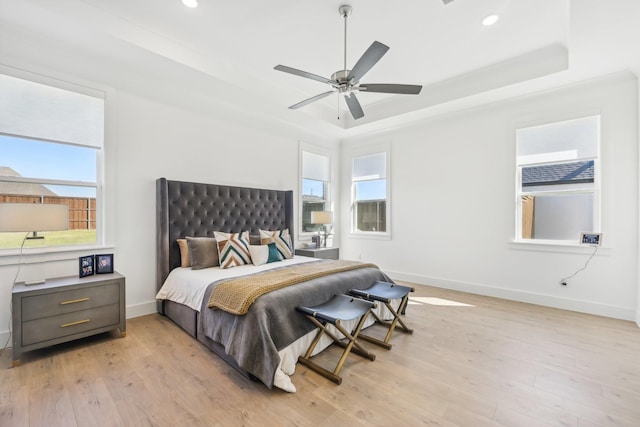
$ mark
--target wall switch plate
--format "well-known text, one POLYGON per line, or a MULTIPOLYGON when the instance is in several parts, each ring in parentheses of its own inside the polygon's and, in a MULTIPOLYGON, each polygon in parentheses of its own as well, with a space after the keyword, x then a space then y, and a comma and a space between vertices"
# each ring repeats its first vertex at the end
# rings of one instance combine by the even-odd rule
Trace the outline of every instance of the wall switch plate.
POLYGON ((602 238, 602 233, 592 233, 582 232, 580 236, 580 244, 584 245, 593 246, 601 246, 602 238))

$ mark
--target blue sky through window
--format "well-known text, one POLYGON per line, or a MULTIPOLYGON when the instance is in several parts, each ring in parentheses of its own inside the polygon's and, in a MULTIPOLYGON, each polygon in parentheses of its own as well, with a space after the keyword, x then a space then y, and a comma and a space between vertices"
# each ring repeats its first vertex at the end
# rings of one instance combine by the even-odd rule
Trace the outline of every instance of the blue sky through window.
MULTIPOLYGON (((0 135, 0 167, 9 167, 22 177, 78 181, 97 182, 96 161, 97 149, 58 143, 47 142, 0 135)), ((45 186, 60 196, 79 197, 96 197, 96 188, 88 187, 58 186, 45 186)))
POLYGON ((382 179, 378 180, 360 181, 356 182, 356 201, 373 200, 377 200, 386 199, 386 179, 382 179))
POLYGON ((307 179, 303 179, 303 183, 302 194, 304 196, 310 196, 319 198, 324 200, 324 183, 323 181, 307 179))

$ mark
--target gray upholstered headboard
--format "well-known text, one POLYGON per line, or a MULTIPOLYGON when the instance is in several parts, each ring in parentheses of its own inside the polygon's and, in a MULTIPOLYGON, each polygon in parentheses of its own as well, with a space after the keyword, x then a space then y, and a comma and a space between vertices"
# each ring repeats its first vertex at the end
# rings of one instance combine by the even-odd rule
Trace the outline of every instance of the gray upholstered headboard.
POLYGON ((293 216, 293 192, 228 186, 177 181, 170 181, 164 178, 156 180, 157 216, 157 289, 161 287, 169 272, 180 265, 180 253, 176 239, 188 236, 213 237, 213 231, 232 232, 248 231, 252 234, 259 235, 259 229, 272 230, 288 228, 293 242, 294 237, 293 216))

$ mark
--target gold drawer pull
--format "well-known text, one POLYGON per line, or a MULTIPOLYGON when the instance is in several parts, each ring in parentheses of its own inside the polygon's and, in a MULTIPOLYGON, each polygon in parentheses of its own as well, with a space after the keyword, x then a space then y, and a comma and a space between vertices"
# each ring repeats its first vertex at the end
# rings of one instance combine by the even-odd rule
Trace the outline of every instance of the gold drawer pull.
POLYGON ((90 319, 83 319, 85 320, 74 321, 76 322, 72 322, 65 324, 63 324, 59 327, 64 328, 90 322, 90 319))
POLYGON ((65 301, 64 301, 60 303, 60 305, 64 305, 78 303, 88 301, 91 299, 87 297, 83 298, 73 300, 65 301))

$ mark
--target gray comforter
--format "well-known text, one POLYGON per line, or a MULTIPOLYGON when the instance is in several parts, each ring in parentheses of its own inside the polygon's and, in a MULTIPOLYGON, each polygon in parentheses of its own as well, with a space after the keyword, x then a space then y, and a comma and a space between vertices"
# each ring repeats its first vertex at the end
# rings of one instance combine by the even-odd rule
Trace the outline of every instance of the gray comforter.
POLYGON ((231 314, 219 309, 211 309, 206 306, 212 290, 220 281, 210 284, 206 291, 199 317, 198 336, 204 336, 223 345, 228 356, 235 360, 239 367, 260 380, 269 388, 273 387, 275 373, 280 361, 278 351, 292 343, 315 328, 313 324, 294 308, 299 305, 314 306, 327 301, 335 295, 341 293, 347 293, 351 289, 366 289, 378 280, 391 282, 387 275, 375 268, 364 268, 343 272, 293 285, 261 296, 253 304, 246 315, 240 316, 231 314))

